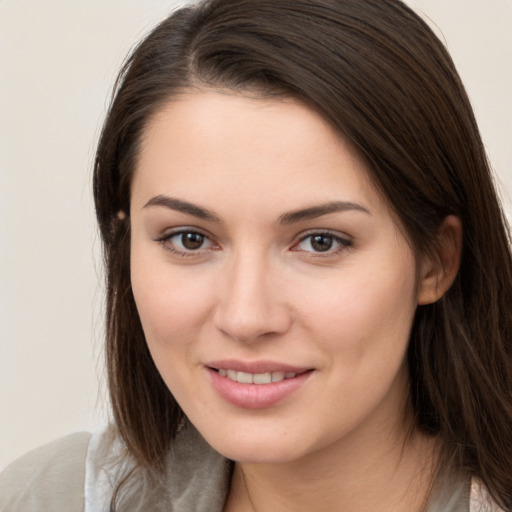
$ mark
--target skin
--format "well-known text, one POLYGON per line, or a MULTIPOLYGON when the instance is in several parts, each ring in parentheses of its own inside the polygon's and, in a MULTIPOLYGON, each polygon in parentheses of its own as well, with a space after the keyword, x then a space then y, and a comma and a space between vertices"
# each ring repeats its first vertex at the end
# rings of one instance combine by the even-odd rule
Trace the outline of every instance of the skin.
POLYGON ((267 100, 209 90, 195 90, 173 99, 158 113, 146 129, 132 185, 131 211, 131 273, 133 292, 151 354, 162 377, 192 423, 216 450, 237 462, 226 510, 338 510, 341 502, 344 510, 420 510, 428 491, 435 451, 433 441, 415 431, 407 437, 410 420, 407 412, 408 376, 405 355, 416 306, 436 300, 448 287, 456 271, 460 227, 456 219, 447 219, 442 230, 446 248, 440 259, 442 267, 426 260, 417 261, 391 211, 368 177, 366 165, 354 148, 317 113, 293 99, 267 100), (270 361, 311 369, 305 383, 279 403, 257 410, 228 403, 213 387, 208 362, 234 358, 243 362, 270 361), (291 213, 342 200, 345 208, 313 217, 291 213), (178 232, 187 232, 197 248, 192 247, 178 232), (314 234, 323 236, 321 246, 312 244, 314 234), (200 219, 196 206, 211 215, 200 219))

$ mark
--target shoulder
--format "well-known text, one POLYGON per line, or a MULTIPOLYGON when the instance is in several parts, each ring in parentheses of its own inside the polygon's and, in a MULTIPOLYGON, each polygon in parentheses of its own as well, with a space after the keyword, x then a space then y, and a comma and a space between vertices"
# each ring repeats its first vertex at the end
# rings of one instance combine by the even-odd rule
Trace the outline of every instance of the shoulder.
POLYGON ((95 512, 107 510, 115 488, 119 482, 130 475, 129 484, 123 487, 121 510, 133 512, 166 510, 206 512, 221 511, 229 488, 231 463, 211 448, 192 426, 178 434, 168 456, 167 475, 156 475, 135 463, 112 428, 91 435, 87 433, 74 434, 34 450, 13 463, 0 474, 0 512, 95 512))
POLYGON ((178 433, 171 446, 166 461, 166 471, 158 473, 137 464, 113 431, 93 436, 90 443, 87 457, 85 487, 85 512, 95 512, 108 509, 108 505, 118 483, 124 481, 117 499, 118 509, 127 512, 161 512, 171 510, 179 512, 221 512, 229 487, 231 472, 231 463, 212 448, 193 427, 189 426, 178 433))
POLYGON ((471 481, 470 498, 470 512, 505 512, 501 508, 496 505, 492 499, 483 483, 477 478, 473 477, 471 481))
POLYGON ((88 433, 83 432, 73 434, 53 442, 28 453, 8 466, 0 475, 0 511, 19 512, 51 511, 56 512, 64 511, 70 512, 83 510, 85 473, 85 464, 90 437, 88 433))

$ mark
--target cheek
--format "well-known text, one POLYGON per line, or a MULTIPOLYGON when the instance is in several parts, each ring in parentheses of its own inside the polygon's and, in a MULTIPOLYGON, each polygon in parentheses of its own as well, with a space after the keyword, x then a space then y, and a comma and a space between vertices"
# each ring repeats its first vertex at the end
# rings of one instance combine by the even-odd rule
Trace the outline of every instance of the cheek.
POLYGON ((355 365, 366 357, 370 357, 375 360, 381 357, 394 357, 397 352, 403 353, 408 343, 410 331, 416 307, 415 261, 406 255, 399 262, 382 260, 377 264, 373 262, 353 268, 347 268, 343 274, 323 283, 307 283, 297 295, 308 298, 302 305, 301 317, 308 319, 305 323, 316 332, 323 346, 333 353, 342 355, 348 366, 355 365))
POLYGON ((187 273, 163 262, 147 261, 134 251, 132 258, 131 278, 133 292, 149 351, 157 368, 168 388, 180 403, 186 403, 191 400, 190 391, 194 388, 190 384, 190 376, 197 363, 193 356, 193 341, 199 339, 211 309, 208 297, 204 290, 210 289, 201 280, 189 278, 187 273))
POLYGON ((186 343, 193 338, 210 313, 211 307, 211 301, 207 293, 210 288, 204 279, 190 279, 189 274, 190 268, 173 266, 164 261, 157 261, 136 250, 132 250, 131 269, 131 277, 133 293, 148 345, 152 352, 160 346, 171 347, 182 343, 186 343))
POLYGON ((416 306, 415 295, 415 265, 413 260, 405 260, 403 265, 390 264, 374 265, 371 272, 356 272, 355 268, 342 277, 341 283, 337 288, 333 282, 329 293, 321 293, 317 290, 311 294, 307 307, 302 310, 308 330, 309 339, 316 340, 323 355, 324 390, 329 399, 324 402, 318 401, 318 407, 333 418, 333 436, 339 435, 340 430, 351 428, 378 407, 388 418, 396 415, 396 404, 402 401, 408 373, 404 364, 416 306), (333 396, 336 403, 343 404, 343 408, 333 412, 333 396))

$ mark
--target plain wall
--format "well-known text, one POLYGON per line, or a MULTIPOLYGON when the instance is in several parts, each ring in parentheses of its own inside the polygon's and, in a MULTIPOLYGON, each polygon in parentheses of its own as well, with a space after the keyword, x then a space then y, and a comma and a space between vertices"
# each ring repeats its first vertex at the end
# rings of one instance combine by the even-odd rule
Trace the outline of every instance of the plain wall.
MULTIPOLYGON (((100 245, 94 221, 90 185, 93 153, 114 78, 127 51, 152 25, 171 11, 176 2, 153 0, 0 0, 0 468, 27 450, 76 430, 93 430, 106 421, 101 347, 102 339, 102 301, 100 245)), ((422 14, 445 40, 469 92, 491 160, 505 195, 512 187, 512 0, 409 0, 409 4, 422 14)))

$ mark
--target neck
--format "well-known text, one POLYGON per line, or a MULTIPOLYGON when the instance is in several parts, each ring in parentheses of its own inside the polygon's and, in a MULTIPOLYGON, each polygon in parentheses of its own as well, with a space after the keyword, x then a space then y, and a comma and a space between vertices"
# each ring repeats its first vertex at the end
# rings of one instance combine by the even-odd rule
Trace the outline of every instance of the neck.
POLYGON ((404 434, 400 439, 395 435, 383 435, 374 438, 374 442, 360 445, 343 442, 292 462, 276 464, 236 464, 225 512, 277 512, 293 510, 298 512, 316 510, 361 512, 365 511, 380 512, 420 512, 424 508, 432 483, 435 465, 435 440, 418 432, 414 432, 408 436, 404 434))

